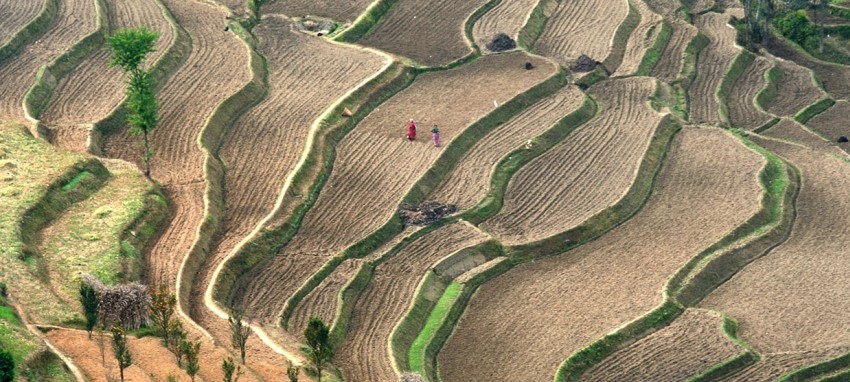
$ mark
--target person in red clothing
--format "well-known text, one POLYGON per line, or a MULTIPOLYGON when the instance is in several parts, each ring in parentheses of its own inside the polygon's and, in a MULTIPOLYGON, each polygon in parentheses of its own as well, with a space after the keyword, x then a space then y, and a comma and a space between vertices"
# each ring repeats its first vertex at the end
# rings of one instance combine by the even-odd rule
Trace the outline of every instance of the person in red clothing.
POLYGON ((416 127, 415 123, 413 119, 410 119, 408 123, 407 135, 407 139, 411 141, 415 140, 416 136, 416 127))

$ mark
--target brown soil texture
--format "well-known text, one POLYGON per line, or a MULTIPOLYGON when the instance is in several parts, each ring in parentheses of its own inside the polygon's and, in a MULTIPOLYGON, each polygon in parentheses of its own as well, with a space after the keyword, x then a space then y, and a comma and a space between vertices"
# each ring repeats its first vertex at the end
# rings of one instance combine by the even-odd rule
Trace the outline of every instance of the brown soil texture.
MULTIPOLYGON (((218 105, 248 82, 249 76, 247 47, 233 34, 218 28, 226 15, 222 8, 195 1, 164 0, 165 4, 178 22, 192 37, 192 51, 186 62, 169 80, 159 92, 160 118, 158 126, 149 136, 154 152, 151 165, 153 178, 162 184, 173 212, 173 219, 154 245, 149 255, 146 282, 150 285, 176 285, 176 277, 185 256, 195 241, 198 227, 203 219, 205 182, 203 172, 205 157, 199 146, 198 139, 209 117, 218 105)), ((106 155, 141 164, 141 146, 139 137, 133 137, 126 131, 108 138, 104 145, 106 155)))
MULTIPOLYGON (((89 56, 76 68, 58 83, 53 97, 41 117, 42 121, 54 128, 51 134, 51 143, 57 146, 78 151, 85 151, 87 144, 89 126, 83 125, 97 122, 108 116, 124 99, 125 82, 120 67, 108 68, 110 53, 106 48, 97 50, 89 56)), ((147 68, 156 63, 171 43, 173 38, 173 29, 154 0, 116 0, 108 2, 108 17, 113 30, 132 27, 143 26, 160 33, 155 52, 150 55, 146 63, 147 68)))
POLYGON ((343 262, 328 276, 309 294, 298 304, 289 322, 289 328, 291 332, 295 333, 300 337, 310 318, 314 316, 320 318, 326 323, 333 323, 336 318, 340 293, 356 274, 364 262, 362 259, 348 259, 343 262))
POLYGON ((847 353, 849 349, 846 347, 837 347, 823 350, 797 353, 767 354, 762 354, 762 360, 738 373, 726 378, 725 381, 732 382, 771 382, 776 381, 782 376, 800 368, 827 360, 847 353))
POLYGON ((670 325, 641 339, 624 349, 618 351, 590 369, 582 376, 581 380, 605 382, 610 381, 685 381, 690 377, 724 360, 746 351, 722 332, 723 317, 715 312, 698 309, 689 309, 670 325))
POLYGON ((97 30, 95 0, 61 0, 53 23, 38 40, 28 45, 13 58, 0 65, 0 83, 2 87, 0 94, 0 115, 8 119, 12 118, 20 120, 24 120, 24 113, 22 107, 22 102, 25 95, 34 82, 36 73, 41 66, 48 64, 81 39, 97 30))
POLYGON ((628 14, 628 4, 624 1, 575 0, 560 2, 560 6, 548 20, 544 30, 534 47, 536 52, 553 59, 563 66, 568 66, 583 53, 598 61, 603 61, 609 54, 615 33, 628 14))
POLYGON ((283 303, 299 285, 331 257, 376 230, 394 214, 399 203, 408 190, 429 168, 442 152, 442 148, 435 148, 426 133, 431 126, 439 125, 444 146, 448 146, 469 125, 494 109, 494 100, 500 105, 554 74, 556 66, 543 59, 519 52, 484 57, 472 63, 453 70, 421 75, 415 83, 386 102, 369 115, 337 145, 337 154, 334 169, 312 209, 307 213, 297 234, 284 251, 249 278, 242 300, 255 316, 275 322, 283 303), (419 125, 420 137, 411 143, 405 137, 407 118, 414 118, 419 125), (523 69, 528 60, 538 68, 530 71, 523 69))
POLYGON ((0 9, 4 10, 3 21, 0 25, 0 46, 4 46, 12 37, 18 31, 22 28, 38 15, 42 6, 45 1, 0 0, 0 9))
POLYGON ((647 4, 642 1, 631 2, 637 10, 641 18, 640 22, 628 38, 622 63, 615 71, 613 75, 621 76, 633 74, 636 72, 648 48, 652 46, 661 29, 661 23, 662 17, 651 10, 647 4))
POLYGON ((227 166, 225 177, 226 213, 221 237, 211 250, 191 287, 195 296, 191 308, 192 316, 204 325, 219 318, 207 314, 203 298, 205 292, 212 281, 214 270, 231 252, 263 219, 273 211, 286 179, 294 170, 306 146, 313 125, 333 103, 383 67, 383 58, 365 50, 330 43, 325 40, 294 31, 287 19, 277 16, 268 16, 253 30, 260 40, 259 49, 266 59, 270 90, 265 100, 242 116, 229 130, 229 134, 220 151, 220 156, 227 166))
POLYGON ((757 177, 765 161, 763 157, 745 147, 735 138, 721 130, 687 128, 678 134, 647 203, 638 214, 600 238, 565 254, 520 265, 501 276, 483 285, 473 297, 452 336, 437 357, 443 379, 453 381, 475 381, 552 380, 560 364, 573 353, 595 340, 650 311, 662 303, 666 280, 692 257, 750 218, 759 208, 762 192, 757 177))
POLYGON ((796 46, 792 47, 789 43, 776 39, 770 39, 768 48, 770 53, 783 58, 791 60, 813 71, 823 87, 833 99, 846 99, 850 98, 850 89, 847 85, 850 81, 850 67, 824 62, 814 58, 803 52, 796 46))
POLYGON ((364 12, 373 2, 373 0, 275 0, 261 6, 263 14, 283 14, 292 17, 300 17, 310 15, 328 18, 342 22, 352 22, 364 12))
MULTIPOLYGON (((847 119, 850 114, 850 102, 842 100, 838 101, 829 109, 811 119, 806 125, 833 143, 836 143, 838 138, 842 136, 850 137, 850 121, 847 119)), ((850 154, 850 144, 846 143, 842 143, 837 146, 850 154)))
POLYGON ((782 140, 803 145, 809 148, 814 149, 820 152, 829 154, 842 153, 835 147, 836 145, 826 141, 792 119, 785 118, 778 123, 762 133, 765 136, 782 140))
POLYGON ((490 238, 465 222, 459 222, 432 232, 410 244, 389 260, 376 268, 370 284, 360 297, 354 310, 345 340, 336 352, 334 364, 342 370, 345 380, 354 381, 394 381, 398 379, 393 367, 389 352, 389 340, 393 330, 399 321, 403 318, 414 298, 420 281, 436 262, 453 253, 485 241, 490 238))
POLYGON ((669 19, 672 29, 671 37, 668 43, 661 53, 658 61, 656 65, 652 70, 651 75, 665 82, 670 82, 678 78, 682 69, 682 64, 685 50, 690 42, 698 33, 697 28, 681 19, 669 19))
POLYGON ((703 124, 720 125, 723 121, 719 113, 719 105, 716 93, 725 75, 727 69, 741 49, 735 44, 736 30, 728 25, 731 15, 742 17, 742 10, 727 10, 724 14, 714 13, 709 13, 695 17, 695 23, 698 29, 709 38, 710 42, 701 52, 697 63, 697 74, 688 91, 690 98, 690 121, 703 124))
POLYGON ((434 0, 430 1, 414 0, 399 0, 377 26, 373 28, 367 36, 357 42, 401 56, 409 58, 421 65, 432 66, 446 65, 471 53, 472 49, 464 34, 464 24, 474 11, 485 4, 486 0, 455 1, 451 0, 434 0))
POLYGON ((552 128, 557 121, 580 107, 584 100, 584 94, 576 87, 568 86, 530 107, 507 122, 499 126, 478 143, 459 161, 457 166, 431 195, 431 199, 459 206, 462 211, 474 207, 488 192, 492 173, 497 163, 512 151, 523 145, 533 141, 533 138, 552 128))
POLYGON ((728 108, 728 116, 732 127, 741 128, 751 130, 761 126, 768 122, 773 118, 758 107, 755 99, 760 90, 766 86, 765 73, 773 65, 769 60, 762 57, 757 57, 743 73, 737 82, 732 85, 731 91, 727 102, 728 108))
POLYGON ((473 30, 473 35, 475 43, 481 49, 482 53, 487 53, 490 51, 485 47, 497 34, 504 33, 516 40, 520 31, 526 22, 530 14, 539 1, 535 0, 516 0, 514 1, 503 1, 494 8, 482 16, 475 24, 473 30))
POLYGON ((690 3, 689 7, 691 13, 696 14, 701 13, 707 11, 712 8, 715 4, 715 0, 691 0, 687 3, 690 3))
POLYGON ((781 116, 792 116, 804 108, 822 97, 823 93, 815 84, 812 76, 812 72, 806 68, 789 61, 779 60, 776 64, 778 68, 782 71, 781 79, 778 83, 777 96, 770 104, 762 105, 766 111, 781 116))
POLYGON ((781 245, 765 256, 753 262, 716 290, 701 304, 705 307, 724 311, 739 320, 739 336, 761 353, 798 352, 819 350, 847 343, 850 338, 850 289, 843 287, 850 268, 849 254, 842 239, 850 234, 850 200, 845 196, 850 183, 850 165, 829 154, 771 140, 760 140, 758 143, 782 156, 801 171, 802 183, 796 203, 796 218, 790 237, 781 245))
POLYGON ((519 170, 510 182, 504 198, 504 206, 498 214, 483 224, 483 228, 495 234, 508 246, 541 240, 577 226, 600 211, 616 203, 629 189, 637 173, 641 160, 662 117, 649 107, 648 100, 655 92, 657 80, 647 77, 632 77, 603 82, 591 88, 589 92, 599 103, 601 114, 574 132, 565 140, 519 170))

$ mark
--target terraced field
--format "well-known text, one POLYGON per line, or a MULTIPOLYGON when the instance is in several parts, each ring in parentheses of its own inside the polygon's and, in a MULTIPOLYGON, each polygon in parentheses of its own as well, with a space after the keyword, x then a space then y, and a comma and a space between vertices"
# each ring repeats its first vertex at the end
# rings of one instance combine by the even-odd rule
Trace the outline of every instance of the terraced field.
POLYGON ((677 18, 671 18, 671 23, 672 31, 670 40, 660 55, 659 61, 653 69, 651 75, 663 81, 670 82, 677 78, 682 70, 683 60, 688 44, 697 36, 698 30, 691 24, 677 18))
MULTIPOLYGON (((837 142, 838 138, 842 136, 849 137, 850 133, 846 119, 850 112, 850 101, 841 100, 827 110, 811 119, 806 125, 822 136, 832 142, 837 142)), ((850 146, 846 143, 842 143, 837 145, 850 154, 850 146)))
POLYGON ((585 54, 598 61, 603 61, 609 54, 614 34, 628 13, 628 5, 626 1, 608 1, 578 0, 560 2, 559 7, 549 19, 543 32, 534 47, 536 52, 553 59, 563 66, 569 65, 581 55, 585 54))
POLYGON ((811 71, 790 61, 778 61, 775 65, 772 77, 768 84, 769 88, 768 93, 759 95, 759 102, 765 110, 773 114, 783 116, 791 116, 822 97, 823 93, 816 85, 811 71))
POLYGON ((11 40, 12 36, 36 17, 41 9, 44 1, 30 1, 8 0, 2 0, 0 3, 0 9, 4 9, 4 20, 0 27, 0 47, 4 46, 11 40))
POLYGON ((731 126, 750 130, 762 126, 773 118, 756 104, 757 94, 767 85, 765 77, 766 72, 774 65, 767 59, 758 56, 747 68, 743 73, 738 81, 732 85, 731 90, 727 104, 728 108, 728 115, 731 126))
POLYGON ((283 14, 292 17, 301 17, 309 15, 322 17, 343 22, 352 22, 374 2, 369 0, 274 0, 263 6, 262 9, 263 13, 278 14, 283 14))
POLYGON ((398 55, 409 58, 421 65, 430 66, 446 65, 471 53, 472 48, 464 33, 464 23, 474 11, 485 4, 486 0, 465 1, 461 2, 446 0, 423 1, 415 0, 399 0, 375 28, 363 39, 359 43, 370 46, 398 55))
POLYGON ((693 122, 715 125, 720 125, 722 121, 716 92, 724 75, 740 49, 735 43, 736 34, 735 29, 727 25, 731 16, 741 17, 743 13, 739 8, 735 10, 728 10, 722 14, 712 12, 701 15, 695 18, 695 24, 700 32, 706 35, 710 41, 700 54, 697 66, 697 73, 693 83, 689 89, 690 103, 690 117, 693 122))
POLYGON ((482 227, 500 238, 505 244, 512 245, 534 242, 567 230, 583 222, 600 211, 616 203, 630 187, 636 175, 638 167, 653 135, 663 116, 652 109, 648 103, 657 86, 656 80, 648 77, 633 77, 604 82, 590 89, 588 93, 600 102, 602 113, 573 133, 564 141, 520 170, 509 184, 503 208, 498 215, 484 223, 482 227))
POLYGON ((631 2, 637 10, 640 16, 640 22, 628 38, 622 63, 616 70, 614 74, 620 76, 634 74, 637 70, 647 51, 651 47, 661 30, 661 25, 662 17, 658 14, 652 11, 645 1, 641 1, 631 2))
POLYGON ((769 43, 767 47, 770 53, 793 62, 809 69, 812 71, 825 91, 833 98, 838 99, 846 99, 850 98, 850 89, 846 85, 850 79, 850 67, 825 62, 818 60, 799 50, 799 48, 793 47, 787 42, 780 39, 772 39, 769 43))
POLYGON ((513 379, 552 380, 558 367, 568 356, 594 340, 651 310, 662 302, 661 290, 669 276, 689 259, 745 221, 759 209, 761 191, 756 176, 765 162, 762 156, 746 148, 733 137, 720 130, 684 129, 676 138, 666 164, 655 184, 653 194, 639 213, 601 238, 560 256, 524 264, 483 285, 474 296, 438 359, 442 378, 454 381, 509 380, 513 379), (522 342, 504 341, 505 338, 523 338, 522 342), (701 212, 712 210, 711 219, 701 212))
POLYGON ((491 52, 485 47, 498 33, 503 33, 516 40, 520 31, 525 24, 538 1, 532 0, 518 0, 514 1, 502 1, 494 8, 479 19, 475 24, 472 31, 475 43, 482 49, 482 52, 491 52))

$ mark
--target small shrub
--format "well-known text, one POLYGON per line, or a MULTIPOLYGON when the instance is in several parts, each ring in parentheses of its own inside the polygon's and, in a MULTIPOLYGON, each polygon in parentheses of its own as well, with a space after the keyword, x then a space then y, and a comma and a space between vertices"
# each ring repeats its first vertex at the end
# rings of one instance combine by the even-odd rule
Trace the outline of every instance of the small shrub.
POLYGON ((13 382, 15 378, 15 363, 11 353, 4 349, 0 349, 0 382, 13 382))

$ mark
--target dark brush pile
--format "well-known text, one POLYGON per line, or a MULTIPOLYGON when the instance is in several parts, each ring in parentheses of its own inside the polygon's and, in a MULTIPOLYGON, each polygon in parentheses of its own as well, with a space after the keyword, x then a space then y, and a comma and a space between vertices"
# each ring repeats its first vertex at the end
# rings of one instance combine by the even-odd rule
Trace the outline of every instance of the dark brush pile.
POLYGON ((599 62, 584 54, 580 55, 571 66, 570 64, 570 69, 575 72, 588 72, 594 70, 599 63, 599 62))
POLYGON ((511 37, 504 33, 499 33, 493 38, 491 42, 484 45, 489 50, 493 52, 500 52, 510 50, 516 48, 516 43, 511 37))
POLYGON ((93 287, 97 293, 100 300, 98 311, 98 323, 108 328, 115 324, 119 324, 122 328, 132 330, 149 324, 148 308, 149 296, 147 286, 135 283, 121 284, 114 286, 106 286, 101 281, 90 275, 83 275, 83 281, 93 287))
POLYGON ((407 203, 403 203, 399 206, 398 213, 402 221, 404 226, 416 225, 423 226, 431 224, 443 217, 451 214, 457 211, 458 207, 454 205, 430 201, 427 201, 418 206, 407 203))

